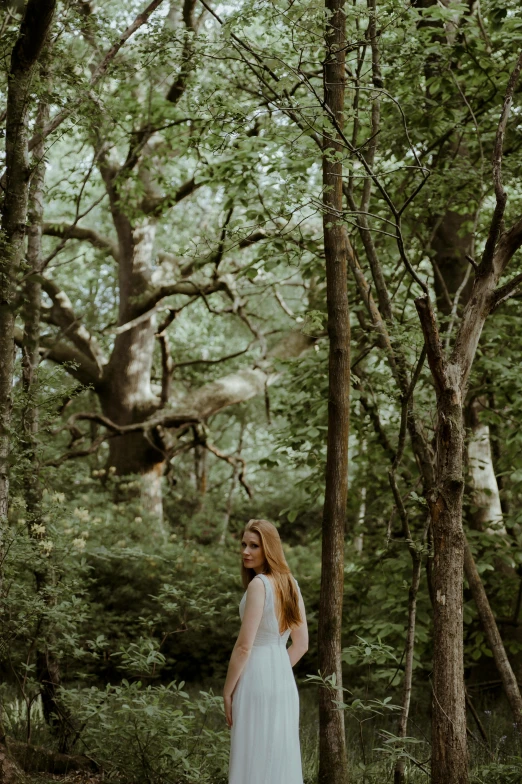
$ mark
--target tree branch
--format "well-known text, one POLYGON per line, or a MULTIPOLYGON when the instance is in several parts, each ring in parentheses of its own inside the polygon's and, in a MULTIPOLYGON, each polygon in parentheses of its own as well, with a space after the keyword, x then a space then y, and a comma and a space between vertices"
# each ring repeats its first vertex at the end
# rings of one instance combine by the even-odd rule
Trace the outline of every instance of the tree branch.
MULTIPOLYGON (((100 385, 102 378, 98 365, 87 357, 83 352, 68 344, 56 340, 51 336, 42 336, 40 340, 40 353, 41 357, 40 361, 47 359, 61 365, 65 366, 68 373, 79 381, 83 386, 91 386, 96 389, 100 385)), ((23 334, 21 330, 15 329, 15 342, 17 346, 21 348, 23 343, 23 334)))
POLYGON ((182 367, 198 364, 205 364, 209 365, 218 364, 240 356, 248 352, 253 345, 255 341, 251 341, 246 348, 231 354, 215 359, 197 359, 173 363, 172 370, 182 367))
POLYGON ((144 198, 141 205, 142 212, 147 215, 153 217, 159 217, 164 210, 173 206, 189 196, 197 190, 204 183, 196 183, 194 177, 180 186, 175 193, 155 198, 144 198))
POLYGON ((522 245, 522 217, 521 216, 509 231, 502 234, 498 243, 495 255, 495 266, 503 273, 508 263, 515 253, 522 245))
POLYGON ((108 238, 104 237, 95 230, 90 228, 85 228, 75 225, 71 225, 64 223, 45 222, 42 228, 44 235, 56 237, 63 239, 73 239, 88 242, 95 247, 103 250, 110 254, 117 262, 119 259, 119 253, 117 244, 108 238))
POLYGON ((95 422, 102 425, 115 434, 120 435, 133 432, 142 432, 149 431, 157 427, 176 428, 186 425, 199 423, 199 418, 189 411, 179 411, 175 413, 171 410, 165 410, 144 421, 125 425, 119 425, 107 417, 97 412, 79 412, 69 417, 66 424, 62 427, 57 429, 53 434, 55 435, 64 430, 68 430, 72 435, 75 440, 83 437, 83 433, 78 429, 77 422, 82 421, 88 421, 95 422))
POLYGON ((169 89, 166 98, 170 103, 177 104, 184 93, 186 88, 189 76, 193 68, 192 59, 194 48, 194 43, 193 41, 197 28, 194 12, 197 0, 184 0, 182 12, 183 20, 186 28, 181 58, 182 62, 179 73, 169 89))
POLYGON ((415 303, 424 337, 427 356, 432 374, 439 393, 445 390, 447 385, 447 365, 440 338, 437 323, 431 302, 427 294, 415 299, 415 303))
POLYGON ((161 300, 169 296, 177 294, 193 297, 200 296, 204 298, 208 295, 224 289, 224 285, 221 279, 215 279, 201 286, 190 280, 182 280, 169 284, 164 284, 159 286, 152 292, 148 293, 144 299, 136 303, 133 310, 139 314, 132 320, 116 328, 117 335, 128 330, 150 317, 161 300))
POLYGON ((88 456, 96 452, 101 445, 106 441, 108 436, 105 434, 99 436, 93 440, 90 446, 82 449, 71 449, 61 455, 57 458, 50 459, 43 462, 43 465, 49 467, 58 467, 68 460, 75 459, 88 456))
POLYGON ((502 286, 496 289, 494 293, 494 303, 492 307, 492 312, 498 308, 501 304, 511 297, 522 283, 522 273, 520 273, 502 286))
POLYGON ((502 181, 502 164, 504 137, 512 103, 514 91, 522 68, 522 51, 508 81, 503 107, 497 129, 493 154, 493 180, 496 199, 496 203, 490 226, 489 231, 480 266, 480 274, 485 275, 492 270, 496 246, 499 237, 506 204, 507 196, 502 181))
POLYGON ((227 455, 205 439, 200 442, 204 447, 218 458, 227 462, 237 470, 239 467, 238 480, 245 490, 249 498, 253 498, 253 491, 245 479, 246 463, 244 459, 238 455, 227 455))
POLYGON ((95 338, 91 335, 75 314, 73 310, 71 301, 65 292, 61 290, 55 282, 41 275, 40 281, 43 289, 52 300, 53 305, 48 314, 49 321, 62 330, 62 335, 70 340, 85 356, 89 360, 95 362, 101 376, 103 366, 108 363, 95 338))

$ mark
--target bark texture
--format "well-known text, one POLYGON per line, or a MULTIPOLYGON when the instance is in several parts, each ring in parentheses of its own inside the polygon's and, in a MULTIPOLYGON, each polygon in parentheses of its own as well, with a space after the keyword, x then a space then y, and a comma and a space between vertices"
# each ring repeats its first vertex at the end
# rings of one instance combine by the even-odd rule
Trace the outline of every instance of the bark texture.
MULTIPOLYGON (((320 730, 319 753, 319 784, 346 784, 348 776, 343 712, 337 709, 332 699, 343 701, 342 682, 341 645, 344 568, 344 545, 347 493, 350 363, 350 336, 347 288, 347 241, 340 217, 342 212, 342 165, 338 157, 341 149, 334 131, 327 130, 323 137, 323 221, 326 270, 329 347, 329 377, 328 432, 325 500, 323 516, 322 561, 318 638, 319 667, 323 676, 335 675, 336 686, 334 694, 322 688, 319 703, 320 730)), ((323 69, 325 103, 329 117, 334 116, 339 126, 343 125, 345 78, 345 25, 344 0, 327 0, 326 54, 323 69)))
POLYGON ((470 476, 472 504, 476 509, 470 513, 471 524, 476 530, 485 531, 489 533, 507 533, 504 524, 498 483, 493 463, 490 431, 489 426, 480 421, 480 400, 474 399, 468 407, 467 418, 470 427, 467 451, 468 455, 468 468, 470 476))

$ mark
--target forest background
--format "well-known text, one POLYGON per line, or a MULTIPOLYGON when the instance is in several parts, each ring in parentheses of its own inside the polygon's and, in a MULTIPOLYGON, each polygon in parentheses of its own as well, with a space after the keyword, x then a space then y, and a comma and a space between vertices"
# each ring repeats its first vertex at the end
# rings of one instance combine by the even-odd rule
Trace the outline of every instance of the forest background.
POLYGON ((306 603, 312 645, 298 666, 304 782, 517 782, 521 781, 522 575, 520 498, 522 493, 519 255, 522 233, 520 85, 522 14, 516 1, 452 2, 238 0, 228 3, 28 0, 0 5, 3 137, 0 339, 0 509, 1 525, 0 752, 3 780, 93 777, 152 784, 226 781, 228 745, 220 693, 238 622, 240 592, 239 535, 250 516, 275 521, 306 603), (348 445, 348 494, 342 509, 341 548, 329 516, 336 491, 325 465, 336 432, 348 445), (350 428, 331 408, 335 356, 344 357, 344 405, 350 405, 350 428), (350 313, 332 294, 332 270, 345 274, 350 313), (326 651, 325 608, 332 608, 334 650, 326 651), (332 654, 336 667, 320 667, 332 654))

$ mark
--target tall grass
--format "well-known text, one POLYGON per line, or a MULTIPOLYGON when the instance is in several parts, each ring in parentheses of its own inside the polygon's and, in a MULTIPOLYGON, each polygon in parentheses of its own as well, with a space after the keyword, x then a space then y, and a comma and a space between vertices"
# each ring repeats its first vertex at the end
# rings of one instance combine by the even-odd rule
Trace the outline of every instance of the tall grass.
MULTIPOLYGON (((470 776, 472 784, 522 784, 522 741, 507 704, 502 700, 494 700, 485 696, 477 705, 487 741, 482 738, 471 716, 468 717, 470 732, 469 738, 470 776)), ((394 760, 387 750, 387 734, 396 732, 396 720, 391 716, 381 716, 364 723, 362 727, 355 721, 347 717, 346 730, 350 784, 386 784, 393 781, 394 760)), ((313 689, 303 688, 300 693, 301 715, 300 721, 304 784, 317 784, 319 726, 317 700, 313 689)), ((406 763, 406 784, 428 784, 430 780, 430 720, 428 706, 417 703, 412 706, 409 731, 420 742, 412 746, 411 752, 414 759, 406 763)))

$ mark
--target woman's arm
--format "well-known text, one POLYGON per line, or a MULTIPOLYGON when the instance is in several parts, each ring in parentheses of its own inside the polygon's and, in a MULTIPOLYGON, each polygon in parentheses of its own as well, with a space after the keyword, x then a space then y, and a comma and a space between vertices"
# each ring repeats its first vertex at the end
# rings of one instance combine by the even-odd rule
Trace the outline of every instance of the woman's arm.
POLYGON ((232 727, 232 695, 250 654, 257 631, 262 618, 265 598, 265 587, 263 581, 254 578, 247 587, 245 608, 241 628, 231 656, 224 688, 225 713, 228 726, 232 727))
POLYGON ((302 620, 301 624, 290 632, 292 643, 287 650, 292 667, 301 659, 308 649, 308 631, 305 608, 303 600, 299 590, 299 607, 302 620))

